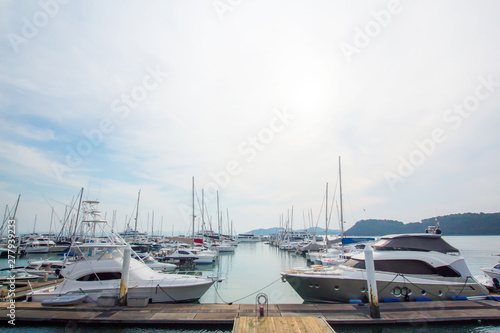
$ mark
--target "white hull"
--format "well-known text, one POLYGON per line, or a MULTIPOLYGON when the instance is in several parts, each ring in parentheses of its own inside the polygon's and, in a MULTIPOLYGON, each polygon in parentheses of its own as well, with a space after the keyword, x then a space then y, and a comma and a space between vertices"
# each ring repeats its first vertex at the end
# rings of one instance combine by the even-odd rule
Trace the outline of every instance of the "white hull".
MULTIPOLYGON (((399 276, 377 272, 376 277, 379 300, 390 299, 398 299, 402 301, 409 301, 424 297, 433 300, 449 300, 456 296, 481 296, 489 294, 487 290, 474 280, 470 279, 465 283, 465 279, 447 278, 434 279, 408 275, 404 276, 399 276)), ((366 289, 367 284, 365 271, 352 271, 337 276, 321 274, 295 274, 291 272, 285 272, 284 276, 289 283, 304 300, 314 302, 348 302, 352 300, 366 300, 368 296, 366 289)))
MULTIPOLYGON (((128 298, 148 298, 150 303, 171 303, 197 301, 211 286, 214 282, 206 279, 201 279, 198 281, 193 280, 193 283, 188 284, 184 284, 172 282, 172 285, 157 287, 161 281, 150 281, 146 286, 130 286, 128 290, 128 298)), ((101 287, 89 288, 85 286, 85 282, 80 282, 87 288, 83 291, 91 301, 99 302, 99 297, 119 297, 119 285, 120 281, 113 282, 103 281, 101 287)), ((29 297, 30 301, 39 302, 57 297, 69 293, 66 291, 59 291, 52 288, 31 294, 29 297)), ((198 279, 196 277, 177 275, 177 281, 180 282, 190 279, 198 279)), ((72 285, 71 287, 72 293, 79 293, 78 282, 71 281, 72 285)))
POLYGON ((482 268, 481 270, 492 279, 495 278, 500 281, 500 269, 490 268, 482 268))
POLYGON ((27 253, 49 253, 49 247, 38 247, 34 248, 26 248, 23 250, 27 253))

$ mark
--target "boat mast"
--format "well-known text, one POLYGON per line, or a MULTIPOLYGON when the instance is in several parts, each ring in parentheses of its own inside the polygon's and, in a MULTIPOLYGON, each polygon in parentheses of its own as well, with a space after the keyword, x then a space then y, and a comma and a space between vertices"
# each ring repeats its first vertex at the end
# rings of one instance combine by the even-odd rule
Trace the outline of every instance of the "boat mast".
POLYGON ((138 195, 137 205, 136 209, 135 226, 134 239, 134 243, 136 243, 137 236, 137 232, 138 216, 139 206, 140 194, 141 190, 139 190, 138 195))
MULTIPOLYGON (((340 198, 340 224, 341 234, 341 238, 343 241, 344 235, 344 228, 343 209, 342 187, 341 172, 341 158, 339 155, 339 178, 340 198)), ((344 245, 342 241, 342 248, 342 250, 344 245)))
POLYGON ((326 183, 325 208, 325 247, 325 252, 328 248, 328 183, 326 183))
MULTIPOLYGON (((218 226, 219 240, 220 242, 221 236, 221 231, 220 220, 219 215, 220 217, 219 208, 219 195, 217 190, 217 216, 218 226)), ((213 240, 214 242, 216 241, 214 240, 213 240)))
POLYGON ((72 238, 74 238, 76 236, 77 228, 77 224, 81 207, 82 200, 84 188, 82 187, 80 195, 79 204, 76 217, 74 230, 72 238))
POLYGON ((12 218, 14 221, 15 219, 18 207, 19 202, 21 195, 20 196, 19 194, 18 199, 15 206, 14 211, 12 218))
POLYGON ((194 189, 194 175, 192 178, 192 234, 193 244, 194 246, 195 230, 195 214, 194 189))
POLYGON ((204 241, 205 234, 205 230, 204 213, 204 205, 205 207, 204 200, 204 189, 202 189, 202 205, 201 210, 202 228, 202 237, 201 237, 204 241))

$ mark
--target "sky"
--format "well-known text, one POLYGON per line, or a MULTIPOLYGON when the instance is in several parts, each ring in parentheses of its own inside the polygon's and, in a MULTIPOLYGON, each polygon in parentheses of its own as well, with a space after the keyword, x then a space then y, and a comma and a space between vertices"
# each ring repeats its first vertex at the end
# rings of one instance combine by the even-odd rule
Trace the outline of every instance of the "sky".
POLYGON ((19 1, 0 0, 0 205, 11 210, 21 194, 17 215, 17 232, 48 231, 52 217, 52 229, 59 229, 67 207, 76 201, 82 187, 84 200, 99 200, 102 213, 109 222, 116 210, 115 227, 122 231, 132 219, 140 189, 139 230, 188 231, 192 220, 192 178, 195 182, 195 216, 199 225, 202 190, 205 198, 204 220, 217 230, 217 191, 224 229, 232 221, 235 232, 274 227, 293 214, 293 228, 325 224, 324 204, 325 188, 329 183, 329 207, 333 207, 331 228, 339 227, 339 155, 341 159, 344 223, 346 230, 361 219, 392 219, 408 223, 443 214, 499 212, 500 164, 500 43, 499 3, 495 1, 311 1, 215 0, 193 1, 82 1, 59 0, 19 1))

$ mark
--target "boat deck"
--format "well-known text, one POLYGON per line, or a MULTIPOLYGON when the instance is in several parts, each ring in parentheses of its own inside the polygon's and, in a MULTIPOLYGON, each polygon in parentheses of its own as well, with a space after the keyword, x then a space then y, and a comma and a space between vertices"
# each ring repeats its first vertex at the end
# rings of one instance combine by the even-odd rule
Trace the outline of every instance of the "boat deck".
MULTIPOLYGON (((98 306, 94 303, 85 303, 77 305, 63 306, 43 306, 39 303, 31 302, 15 302, 15 314, 16 322, 29 323, 65 323, 69 321, 79 323, 148 325, 155 324, 201 324, 232 325, 236 318, 247 317, 256 317, 258 313, 255 304, 150 304, 144 307, 108 307, 98 306)), ((369 305, 339 304, 270 304, 266 316, 271 317, 323 317, 330 325, 369 324, 411 324, 445 322, 495 321, 500 322, 500 301, 492 300, 468 300, 466 301, 451 301, 384 303, 380 304, 381 319, 372 319, 369 315, 369 305)), ((0 318, 6 321, 10 319, 7 315, 11 312, 9 308, 10 302, 0 303, 0 318)))

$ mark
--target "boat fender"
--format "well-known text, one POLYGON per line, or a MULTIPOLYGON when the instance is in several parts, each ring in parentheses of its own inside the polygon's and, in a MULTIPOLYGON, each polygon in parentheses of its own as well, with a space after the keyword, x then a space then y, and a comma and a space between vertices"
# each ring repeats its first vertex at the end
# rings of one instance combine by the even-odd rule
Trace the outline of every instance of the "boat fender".
POLYGON ((349 304, 359 304, 363 303, 362 300, 358 299, 350 299, 349 302, 349 304))
POLYGON ((283 283, 287 281, 285 276, 282 275, 281 278, 281 280, 283 283))
POLYGON ((500 296, 495 296, 489 295, 484 299, 489 300, 491 300, 500 301, 500 296))
POLYGON ((416 297, 414 300, 417 302, 427 302, 432 301, 431 298, 427 297, 416 297))
POLYGON ((467 300, 469 299, 465 296, 454 296, 450 298, 453 300, 460 301, 467 300))
POLYGON ((399 299, 395 298, 384 298, 381 300, 385 303, 392 303, 399 302, 399 299))

